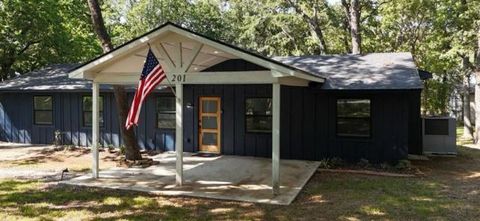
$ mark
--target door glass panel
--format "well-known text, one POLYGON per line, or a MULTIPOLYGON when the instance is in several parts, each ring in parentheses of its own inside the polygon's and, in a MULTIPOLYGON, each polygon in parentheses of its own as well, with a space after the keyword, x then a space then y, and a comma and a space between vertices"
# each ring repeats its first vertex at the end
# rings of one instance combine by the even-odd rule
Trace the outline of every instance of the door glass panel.
POLYGON ((217 121, 217 117, 209 117, 203 116, 202 119, 202 128, 205 129, 216 129, 218 128, 217 121))
POLYGON ((203 133, 202 145, 217 145, 217 133, 210 133, 204 132, 206 133, 203 133))
POLYGON ((205 113, 216 113, 217 111, 217 101, 215 100, 203 100, 202 103, 202 112, 205 113))

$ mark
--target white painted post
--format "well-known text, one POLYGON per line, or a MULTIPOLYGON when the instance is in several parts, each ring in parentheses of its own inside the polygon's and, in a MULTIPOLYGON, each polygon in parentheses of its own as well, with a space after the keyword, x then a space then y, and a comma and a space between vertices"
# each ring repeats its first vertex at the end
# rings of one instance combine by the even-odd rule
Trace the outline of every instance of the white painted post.
POLYGON ((183 184, 183 122, 182 124, 183 118, 182 110, 183 104, 183 85, 178 83, 177 83, 175 87, 176 101, 176 138, 175 142, 176 152, 176 185, 178 186, 182 186, 183 184))
POLYGON ((92 177, 96 179, 99 177, 99 152, 98 148, 99 140, 99 89, 99 83, 93 81, 92 86, 92 140, 92 154, 93 158, 92 167, 92 177))
POLYGON ((277 83, 272 85, 272 143, 272 189, 273 195, 278 195, 280 191, 279 185, 280 167, 280 97, 280 84, 277 83))

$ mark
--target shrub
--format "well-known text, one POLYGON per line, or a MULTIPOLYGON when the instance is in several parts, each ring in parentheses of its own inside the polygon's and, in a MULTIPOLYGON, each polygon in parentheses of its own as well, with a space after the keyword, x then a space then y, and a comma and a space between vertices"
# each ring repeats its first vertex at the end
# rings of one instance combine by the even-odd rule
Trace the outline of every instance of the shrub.
POLYGON ((120 148, 120 154, 124 155, 126 153, 126 149, 124 145, 121 145, 120 148))
POLYGON ((370 162, 366 159, 363 158, 359 160, 357 164, 357 166, 364 168, 366 168, 370 166, 370 162))
POLYGON ((395 169, 400 170, 410 169, 411 167, 411 162, 408 160, 400 160, 400 162, 399 160, 395 166, 394 165, 395 169))

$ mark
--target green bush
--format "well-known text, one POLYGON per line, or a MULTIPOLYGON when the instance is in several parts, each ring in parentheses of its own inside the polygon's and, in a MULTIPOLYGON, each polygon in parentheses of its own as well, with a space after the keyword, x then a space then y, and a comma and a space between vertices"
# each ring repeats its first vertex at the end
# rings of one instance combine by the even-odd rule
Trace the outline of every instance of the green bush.
POLYGON ((371 166, 369 161, 366 159, 363 158, 359 160, 357 164, 357 166, 361 167, 362 168, 367 168, 371 166))
POLYGON ((399 160, 395 166, 394 165, 395 169, 399 170, 403 170, 411 168, 411 162, 408 160, 400 160, 400 162, 399 160))

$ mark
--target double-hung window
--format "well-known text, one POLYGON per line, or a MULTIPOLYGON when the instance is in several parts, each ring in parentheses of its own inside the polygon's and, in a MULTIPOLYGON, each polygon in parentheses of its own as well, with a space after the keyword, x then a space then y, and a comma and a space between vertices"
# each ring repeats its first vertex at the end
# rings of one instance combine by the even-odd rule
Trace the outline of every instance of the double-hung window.
POLYGON ((251 132, 270 133, 272 130, 272 98, 247 98, 245 104, 246 110, 245 114, 246 122, 246 132, 251 132))
POLYGON ((175 97, 157 97, 157 128, 164 129, 175 129, 176 127, 176 120, 175 116, 176 110, 176 104, 175 97))
MULTIPOLYGON (((92 119, 93 115, 92 108, 93 101, 91 96, 83 96, 82 99, 82 117, 83 121, 82 123, 83 127, 88 127, 92 126, 92 119)), ((104 124, 103 113, 103 97, 99 95, 99 120, 101 128, 104 124)))
POLYGON ((338 99, 336 106, 337 111, 336 120, 336 131, 338 136, 351 137, 370 137, 371 133, 371 103, 369 99, 338 99))
POLYGON ((39 125, 52 125, 53 123, 53 97, 51 96, 34 96, 34 124, 39 125))

